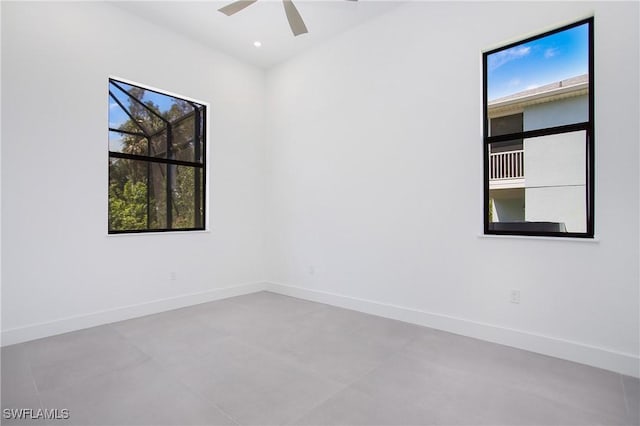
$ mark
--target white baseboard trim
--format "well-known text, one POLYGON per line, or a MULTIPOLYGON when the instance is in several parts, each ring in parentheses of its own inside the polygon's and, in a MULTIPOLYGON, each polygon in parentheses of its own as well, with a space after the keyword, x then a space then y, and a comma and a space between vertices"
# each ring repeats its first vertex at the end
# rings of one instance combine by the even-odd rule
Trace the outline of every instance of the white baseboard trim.
POLYGON ((55 335, 143 316, 171 310, 231 297, 265 290, 267 284, 263 282, 256 282, 211 290, 204 292, 183 295, 107 310, 41 323, 11 329, 3 330, 1 334, 1 347, 55 335))
POLYGON ((358 298, 271 282, 255 282, 184 295, 71 317, 2 331, 1 336, 1 347, 73 331, 171 310, 231 297, 266 290, 281 294, 398 320, 526 350, 613 371, 635 377, 640 377, 640 357, 625 353, 566 340, 445 315, 434 313, 358 298))
POLYGON ((541 335, 480 322, 388 304, 326 292, 276 283, 268 282, 265 287, 266 290, 281 294, 349 309, 437 329, 546 355, 592 366, 635 377, 640 377, 640 357, 630 354, 549 336, 541 335))

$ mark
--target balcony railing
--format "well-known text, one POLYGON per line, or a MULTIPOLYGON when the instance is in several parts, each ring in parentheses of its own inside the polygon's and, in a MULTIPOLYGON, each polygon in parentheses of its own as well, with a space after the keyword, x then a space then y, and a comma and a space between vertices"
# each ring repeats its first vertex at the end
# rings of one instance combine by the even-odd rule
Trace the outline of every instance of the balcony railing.
POLYGON ((498 180, 519 179, 524 178, 524 150, 515 150, 513 151, 509 151, 497 153, 491 153, 489 156, 489 180, 498 180))

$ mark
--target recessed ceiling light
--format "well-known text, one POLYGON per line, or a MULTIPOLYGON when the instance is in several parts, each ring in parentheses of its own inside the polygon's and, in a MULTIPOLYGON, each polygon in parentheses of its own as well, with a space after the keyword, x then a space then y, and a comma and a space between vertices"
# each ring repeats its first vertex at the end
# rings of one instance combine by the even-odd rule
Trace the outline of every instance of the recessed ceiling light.
POLYGON ((262 43, 259 41, 254 41, 254 46, 258 48, 262 46, 262 43))

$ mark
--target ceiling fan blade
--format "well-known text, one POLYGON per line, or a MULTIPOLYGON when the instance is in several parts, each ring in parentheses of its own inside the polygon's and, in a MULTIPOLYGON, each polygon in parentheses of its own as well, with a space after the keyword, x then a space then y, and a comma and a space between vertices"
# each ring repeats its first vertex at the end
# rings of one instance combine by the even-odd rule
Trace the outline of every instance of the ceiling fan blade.
POLYGON ((249 6, 258 0, 238 0, 223 7, 217 10, 223 13, 228 16, 230 16, 240 11, 249 6))
POLYGON ((294 35, 297 36, 301 34, 308 33, 306 26, 302 18, 297 9, 291 0, 283 0, 284 9, 291 29, 294 35))

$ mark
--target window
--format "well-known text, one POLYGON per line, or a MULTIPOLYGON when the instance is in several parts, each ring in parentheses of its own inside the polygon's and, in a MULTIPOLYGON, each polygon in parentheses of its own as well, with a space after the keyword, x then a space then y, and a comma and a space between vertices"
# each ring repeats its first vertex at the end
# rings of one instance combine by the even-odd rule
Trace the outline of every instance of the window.
MULTIPOLYGON (((490 134, 493 136, 508 134, 519 133, 523 131, 523 114, 521 113, 500 117, 490 118, 490 134)), ((516 141, 498 142, 491 144, 489 148, 491 153, 505 152, 508 151, 522 150, 523 146, 522 139, 516 141)))
POLYGON ((484 84, 484 234, 549 236, 594 238, 594 163, 593 22, 590 18, 531 38, 483 53, 484 84))
POLYGON ((108 233, 119 233, 201 230, 205 229, 205 190, 206 106, 199 103, 114 79, 109 79, 109 145, 108 233))

